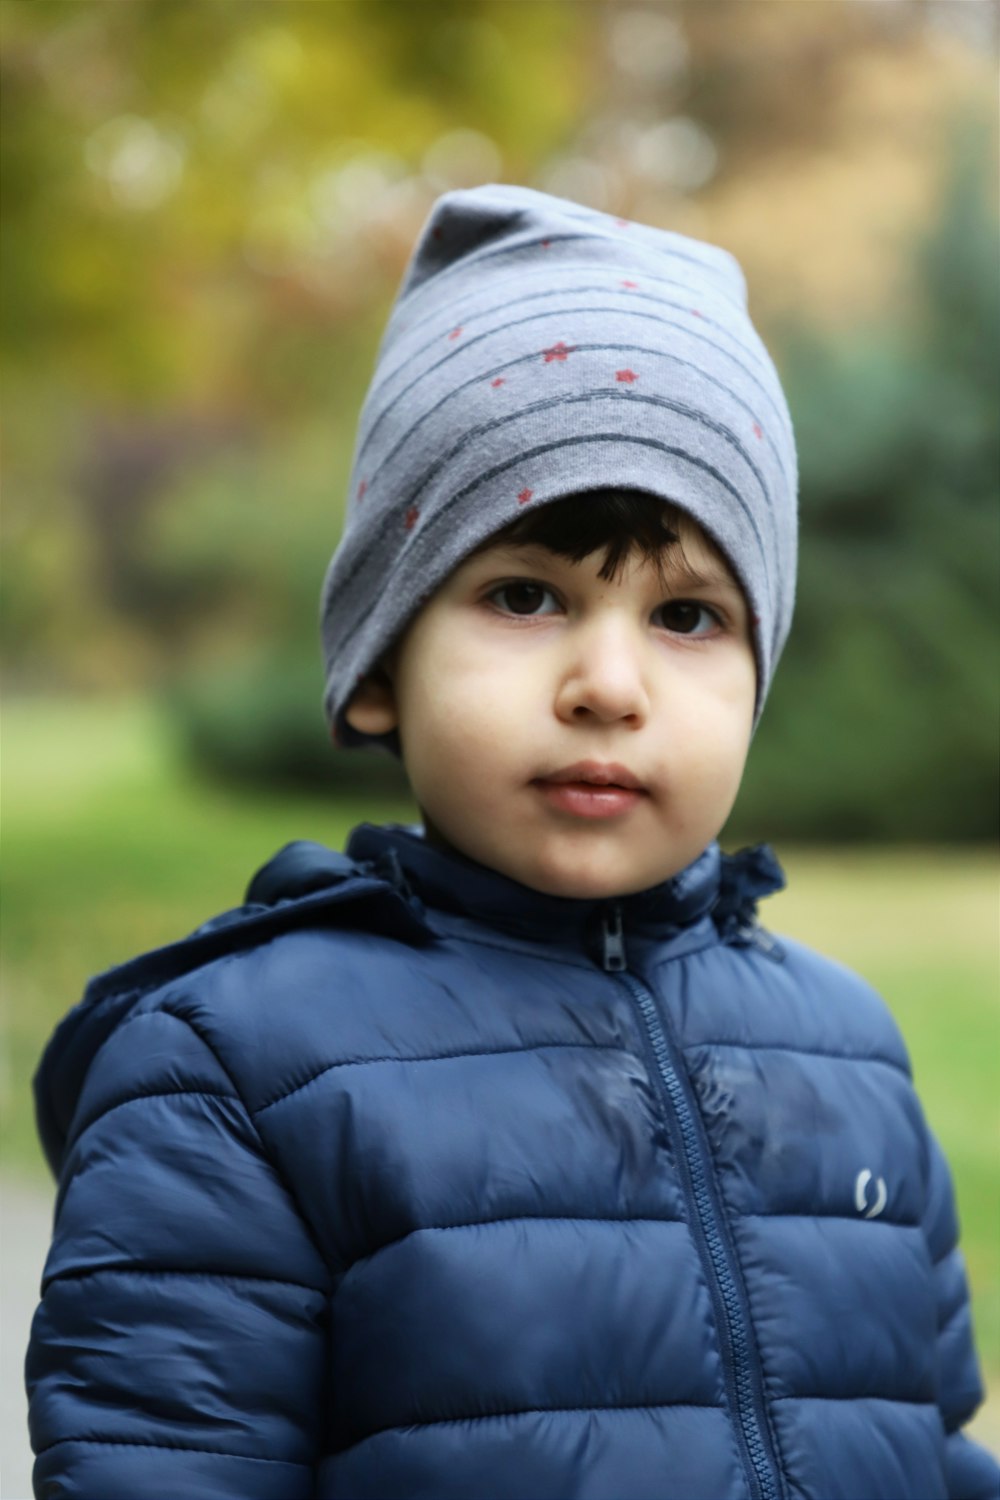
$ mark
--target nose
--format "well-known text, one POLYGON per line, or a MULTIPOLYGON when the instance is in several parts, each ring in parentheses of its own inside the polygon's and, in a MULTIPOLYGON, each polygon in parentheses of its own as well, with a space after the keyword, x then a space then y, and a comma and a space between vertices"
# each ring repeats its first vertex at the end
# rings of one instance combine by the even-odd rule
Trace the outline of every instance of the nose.
POLYGON ((589 628, 579 630, 570 644, 570 653, 557 688, 555 708, 558 717, 567 723, 593 719, 605 723, 622 723, 631 728, 641 727, 648 719, 650 706, 640 646, 623 622, 609 620, 590 624, 589 628))

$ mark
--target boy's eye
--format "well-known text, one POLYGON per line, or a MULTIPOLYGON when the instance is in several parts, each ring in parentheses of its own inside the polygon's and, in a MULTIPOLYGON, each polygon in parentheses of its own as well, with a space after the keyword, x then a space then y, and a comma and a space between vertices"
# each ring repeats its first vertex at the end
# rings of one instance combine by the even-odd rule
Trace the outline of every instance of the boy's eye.
POLYGON ((509 613, 524 616, 552 613, 552 609, 543 609, 542 606, 546 599, 555 601, 551 590, 530 580, 515 580, 495 588, 489 596, 490 600, 496 602, 500 608, 509 613))
POLYGON ((719 618, 715 611, 706 605, 690 600, 679 599, 670 601, 660 606, 657 612, 665 628, 673 633, 695 636, 707 635, 720 624, 719 618))

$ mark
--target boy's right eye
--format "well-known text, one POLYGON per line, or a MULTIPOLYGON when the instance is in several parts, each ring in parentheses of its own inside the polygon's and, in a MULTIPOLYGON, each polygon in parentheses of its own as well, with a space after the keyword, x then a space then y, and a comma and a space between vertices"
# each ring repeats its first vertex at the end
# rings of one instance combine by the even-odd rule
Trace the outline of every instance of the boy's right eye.
POLYGON ((524 579, 511 581, 495 587, 487 597, 503 611, 511 614, 530 617, 535 615, 552 613, 553 609, 545 609, 541 607, 547 598, 558 606, 552 590, 531 580, 524 579))

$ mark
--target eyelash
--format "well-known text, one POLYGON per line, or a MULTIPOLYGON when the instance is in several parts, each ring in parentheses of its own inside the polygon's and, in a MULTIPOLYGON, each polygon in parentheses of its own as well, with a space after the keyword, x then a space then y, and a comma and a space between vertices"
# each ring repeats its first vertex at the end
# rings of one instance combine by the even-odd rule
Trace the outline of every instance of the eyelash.
MULTIPOLYGON (((486 601, 508 618, 530 620, 547 617, 548 612, 544 615, 519 613, 498 603, 499 596, 516 587, 527 587, 538 590, 552 598, 556 598, 555 590, 531 578, 516 578, 493 586, 485 596, 486 601)), ((657 611, 679 606, 693 607, 709 617, 716 629, 725 629, 726 621, 720 611, 702 601, 680 598, 667 600, 659 606, 657 611)), ((705 639, 711 632, 706 631, 699 632, 676 630, 664 625, 671 634, 691 639, 705 639)))

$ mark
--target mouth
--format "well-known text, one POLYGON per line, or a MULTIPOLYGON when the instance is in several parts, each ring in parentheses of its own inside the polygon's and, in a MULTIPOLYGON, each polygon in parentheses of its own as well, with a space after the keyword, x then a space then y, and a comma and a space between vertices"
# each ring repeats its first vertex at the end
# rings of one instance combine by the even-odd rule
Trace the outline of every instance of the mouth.
POLYGON ((545 785, 563 785, 572 784, 592 788, 622 788, 641 793, 646 790, 638 778, 626 768, 618 763, 600 763, 592 761, 583 761, 541 777, 535 778, 537 783, 545 785))
POLYGON ((575 819, 615 819, 629 812, 648 794, 637 778, 626 768, 616 763, 581 762, 534 780, 533 784, 552 808, 575 819))

